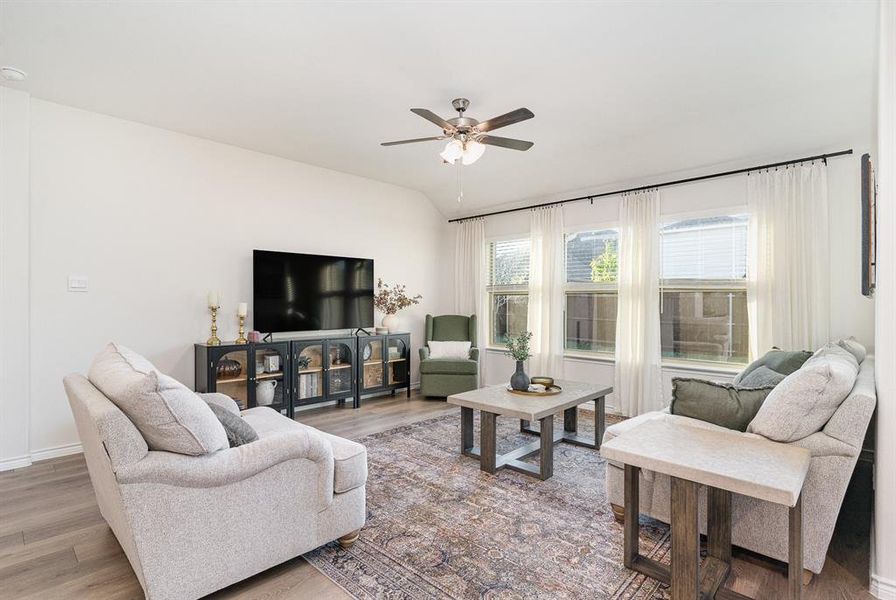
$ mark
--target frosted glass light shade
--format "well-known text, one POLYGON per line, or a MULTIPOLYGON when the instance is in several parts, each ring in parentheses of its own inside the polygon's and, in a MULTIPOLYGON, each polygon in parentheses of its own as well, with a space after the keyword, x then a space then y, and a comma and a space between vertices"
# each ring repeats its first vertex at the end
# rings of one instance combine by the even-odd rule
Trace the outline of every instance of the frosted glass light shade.
POLYGON ((462 161, 464 165, 470 165, 477 161, 483 154, 485 150, 485 145, 475 141, 468 141, 466 145, 466 150, 463 152, 462 161))
POLYGON ((440 157, 446 162, 452 164, 459 158, 461 158, 464 153, 462 144, 457 140, 451 140, 446 145, 444 149, 440 154, 440 157))

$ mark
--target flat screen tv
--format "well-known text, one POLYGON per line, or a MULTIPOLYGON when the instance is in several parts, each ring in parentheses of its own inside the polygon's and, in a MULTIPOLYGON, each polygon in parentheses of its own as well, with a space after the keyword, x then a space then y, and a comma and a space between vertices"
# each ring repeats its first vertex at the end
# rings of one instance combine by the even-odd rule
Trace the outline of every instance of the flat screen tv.
POLYGON ((253 250, 253 327, 264 333, 358 328, 371 327, 374 322, 374 268, 372 259, 253 250))

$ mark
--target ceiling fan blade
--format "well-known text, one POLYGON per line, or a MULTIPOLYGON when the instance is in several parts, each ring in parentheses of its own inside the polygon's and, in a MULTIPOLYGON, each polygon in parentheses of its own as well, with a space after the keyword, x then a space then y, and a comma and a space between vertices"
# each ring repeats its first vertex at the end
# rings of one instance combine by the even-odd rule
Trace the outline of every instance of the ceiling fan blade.
POLYGON ((418 108, 411 108, 410 111, 441 127, 443 130, 452 131, 456 128, 451 124, 428 109, 418 108))
POLYGON ((522 151, 527 150, 533 146, 533 142, 503 137, 486 135, 478 138, 478 141, 484 144, 522 151))
POLYGON ((449 136, 439 136, 419 138, 396 141, 381 143, 382 146, 390 146, 413 143, 419 142, 440 140, 444 139, 449 136))
POLYGON ((534 114, 528 108, 520 108, 510 112, 488 120, 478 124, 475 129, 480 132, 485 132, 526 120, 534 117, 534 114))

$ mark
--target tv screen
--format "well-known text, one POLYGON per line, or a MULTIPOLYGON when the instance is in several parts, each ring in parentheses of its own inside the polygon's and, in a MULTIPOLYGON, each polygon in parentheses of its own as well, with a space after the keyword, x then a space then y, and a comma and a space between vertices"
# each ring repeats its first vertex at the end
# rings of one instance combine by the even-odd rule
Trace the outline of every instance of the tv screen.
POLYGON ((266 333, 371 327, 374 322, 374 267, 371 259, 253 250, 253 324, 255 329, 266 333))

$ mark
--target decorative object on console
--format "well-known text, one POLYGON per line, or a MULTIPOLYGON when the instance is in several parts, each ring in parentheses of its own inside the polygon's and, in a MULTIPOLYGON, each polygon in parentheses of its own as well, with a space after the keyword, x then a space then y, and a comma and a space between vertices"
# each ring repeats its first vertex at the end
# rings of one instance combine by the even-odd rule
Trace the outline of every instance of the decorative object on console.
POLYGON ((406 286, 397 284, 393 286, 384 283, 380 277, 377 282, 377 290, 374 296, 374 305, 376 309, 385 314, 382 323, 383 327, 387 329, 390 334, 397 331, 399 324, 397 314, 400 310, 419 303, 422 298, 419 294, 413 297, 409 297, 406 293, 406 286))
POLYGON ((271 381, 266 381, 258 382, 256 388, 256 401, 259 406, 268 406, 273 404, 275 392, 278 382, 275 380, 271 381))
POLYGON ((217 336, 217 323, 216 325, 217 312, 220 307, 221 294, 214 292, 208 292, 208 307, 211 313, 211 334, 206 343, 211 346, 216 346, 221 344, 221 340, 217 336))
POLYGON ((546 388, 554 387, 554 380, 552 377, 538 376, 534 376, 530 378, 530 384, 536 385, 540 385, 546 388))
POLYGON ((238 361, 230 359, 224 359, 219 361, 216 372, 219 379, 223 378, 224 379, 235 378, 240 376, 242 370, 242 366, 238 361))
POLYGON ((375 327, 375 331, 376 335, 385 335, 389 333, 389 331, 388 327, 375 327))
POLYGON ((532 333, 528 331, 524 331, 519 334, 510 338, 507 345, 508 350, 511 355, 516 361, 516 370, 510 379, 511 387, 515 390, 528 392, 530 381, 524 370, 524 361, 528 359, 531 355, 529 344, 532 337, 532 333))
POLYGON ((262 341, 262 335, 259 331, 253 330, 248 333, 248 342, 253 343, 258 343, 262 341))
POLYGON ((266 355, 264 358, 264 364, 263 371, 269 373, 274 373, 280 371, 280 367, 281 363, 279 355, 266 355))
POLYGON ((237 344, 244 344, 248 342, 248 341, 244 335, 244 329, 245 319, 247 315, 247 303, 243 302, 238 304, 238 310, 237 312, 239 320, 239 333, 238 337, 236 341, 237 344))

